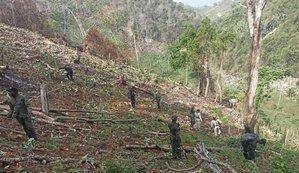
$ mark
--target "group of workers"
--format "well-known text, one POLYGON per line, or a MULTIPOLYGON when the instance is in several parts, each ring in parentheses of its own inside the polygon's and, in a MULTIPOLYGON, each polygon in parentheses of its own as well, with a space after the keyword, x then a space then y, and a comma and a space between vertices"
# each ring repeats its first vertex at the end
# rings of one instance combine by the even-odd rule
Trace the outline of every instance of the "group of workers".
MULTIPOLYGON (((250 128, 246 126, 245 128, 245 132, 241 137, 241 143, 243 150, 243 154, 245 158, 245 159, 255 161, 255 153, 256 147, 258 143, 263 145, 267 144, 265 139, 259 139, 259 136, 250 130, 250 128)), ((170 123, 168 125, 170 132, 170 138, 172 149, 172 154, 174 159, 178 159, 182 157, 181 139, 180 136, 180 124, 176 121, 178 120, 178 116, 173 116, 170 123)), ((189 114, 190 116, 190 124, 192 129, 196 130, 200 130, 201 124, 203 121, 200 109, 195 110, 195 106, 192 106, 189 114)), ((210 125, 214 132, 215 137, 216 136, 220 136, 221 134, 221 124, 222 124, 221 120, 217 117, 213 117, 212 121, 211 121, 210 125)), ((128 95, 129 100, 130 98, 132 110, 136 108, 136 90, 135 86, 132 86, 129 90, 128 95)), ((155 93, 154 98, 156 102, 157 106, 158 109, 162 108, 161 107, 161 96, 155 93)))
MULTIPOLYGON (((25 132, 28 137, 37 140, 36 134, 32 124, 31 115, 31 111, 27 100, 24 96, 20 95, 17 88, 12 87, 7 90, 11 100, 2 103, 9 105, 10 111, 8 117, 12 118, 16 118, 19 123, 23 128, 25 132)), ((254 134, 248 127, 245 127, 245 132, 241 138, 241 142, 243 149, 244 157, 249 160, 255 160, 255 150, 258 143, 263 144, 267 143, 265 139, 260 140, 258 135, 254 134)), ((181 145, 181 141, 179 133, 180 133, 180 124, 177 122, 178 118, 177 116, 173 116, 168 126, 170 131, 170 138, 172 149, 173 158, 177 159, 182 157, 181 152, 182 150, 181 145)), ((198 108, 196 111, 194 105, 190 111, 190 120, 191 128, 196 130, 200 130, 201 124, 203 121, 200 110, 198 108)), ((221 122, 219 118, 213 117, 213 119, 211 122, 211 126, 214 130, 214 135, 218 137, 221 133, 221 122)), ((136 87, 132 86, 128 92, 128 97, 130 100, 132 109, 136 109, 136 87)), ((154 99, 157 105, 157 109, 161 109, 161 96, 158 94, 154 94, 154 99)), ((72 80, 72 76, 68 79, 72 80)))

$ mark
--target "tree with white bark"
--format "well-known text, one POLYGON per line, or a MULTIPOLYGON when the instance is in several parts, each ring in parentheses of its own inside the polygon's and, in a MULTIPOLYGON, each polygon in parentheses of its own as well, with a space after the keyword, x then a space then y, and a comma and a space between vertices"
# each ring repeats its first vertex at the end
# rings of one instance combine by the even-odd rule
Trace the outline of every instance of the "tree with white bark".
POLYGON ((246 98, 246 113, 247 117, 246 121, 246 125, 251 127, 253 130, 256 123, 256 118, 257 114, 256 109, 256 99, 258 83, 258 76, 259 66, 261 51, 263 40, 261 29, 261 20, 262 12, 265 7, 267 0, 247 0, 248 22, 249 29, 250 31, 251 47, 250 56, 251 58, 250 71, 248 79, 248 88, 246 98))

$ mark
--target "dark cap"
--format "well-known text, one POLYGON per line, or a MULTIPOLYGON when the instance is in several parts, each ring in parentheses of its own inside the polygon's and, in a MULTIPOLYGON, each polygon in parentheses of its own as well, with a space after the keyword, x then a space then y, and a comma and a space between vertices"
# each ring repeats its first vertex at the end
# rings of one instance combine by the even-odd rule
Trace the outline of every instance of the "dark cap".
POLYGON ((9 92, 18 92, 18 89, 14 87, 11 87, 6 90, 9 92))

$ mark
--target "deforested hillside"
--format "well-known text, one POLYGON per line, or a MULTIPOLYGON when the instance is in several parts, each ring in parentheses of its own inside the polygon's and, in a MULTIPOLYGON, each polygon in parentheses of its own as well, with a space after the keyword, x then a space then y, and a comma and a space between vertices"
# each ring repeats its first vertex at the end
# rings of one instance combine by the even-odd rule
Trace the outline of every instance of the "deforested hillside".
POLYGON ((299 171, 297 161, 299 157, 297 152, 285 149, 281 144, 271 141, 264 147, 258 145, 258 155, 256 164, 246 161, 243 156, 239 142, 240 129, 235 126, 239 120, 231 109, 225 108, 204 98, 195 96, 189 89, 181 85, 157 78, 153 75, 126 65, 107 60, 103 60, 87 53, 82 53, 80 63, 73 63, 78 57, 78 53, 75 49, 54 43, 38 34, 29 31, 0 24, 1 65, 0 86, 0 103, 6 99, 6 88, 13 86, 19 88, 20 92, 28 97, 33 109, 32 116, 38 138, 36 142, 28 141, 16 120, 7 118, 8 106, 0 105, 1 116, 0 127, 0 172, 7 172, 25 171, 30 172, 150 172, 175 172, 179 169, 209 172, 212 165, 219 164, 218 168, 225 172, 233 170, 240 172, 251 172, 255 169, 259 172, 286 172, 299 171), (183 159, 174 161, 171 157, 169 136, 167 123, 172 115, 178 115, 181 126, 181 132, 182 146, 185 152, 183 159), (189 109, 192 104, 201 109, 204 122, 200 131, 195 131, 190 128, 189 121, 189 109), (48 89, 50 108, 49 116, 41 113, 40 94, 40 84, 44 84, 48 89), (128 84, 135 83, 137 90, 137 107, 134 111, 130 111, 127 98, 128 84), (221 137, 214 137, 210 122, 212 116, 219 116, 223 121, 223 133, 221 137), (74 81, 68 80, 59 68, 67 64, 74 69, 74 81), (162 107, 159 111, 153 102, 153 93, 159 93, 162 97, 162 107), (208 159, 193 151, 199 151, 202 144, 210 152, 206 155, 208 159), (123 74, 127 85, 123 85, 118 81, 123 74), (198 165, 199 158, 207 160, 198 165))

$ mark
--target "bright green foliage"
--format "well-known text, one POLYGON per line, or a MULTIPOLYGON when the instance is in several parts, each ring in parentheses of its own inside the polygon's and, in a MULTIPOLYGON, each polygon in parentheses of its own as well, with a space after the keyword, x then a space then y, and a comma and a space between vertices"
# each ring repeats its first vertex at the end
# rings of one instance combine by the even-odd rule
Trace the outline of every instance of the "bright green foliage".
POLYGON ((87 154, 88 155, 83 156, 80 161, 81 165, 83 163, 87 163, 91 165, 94 165, 95 163, 95 159, 91 157, 87 154))
POLYGON ((23 142, 21 145, 23 149, 30 150, 34 149, 36 145, 36 141, 32 138, 30 138, 27 142, 23 142))
POLYGON ((198 67, 202 59, 206 57, 209 58, 209 57, 213 52, 215 47, 217 34, 216 29, 208 18, 205 18, 201 23, 201 24, 197 31, 195 28, 190 26, 186 30, 176 42, 175 44, 169 47, 171 54, 172 59, 171 60, 171 64, 173 68, 181 68, 187 66, 185 65, 193 64, 194 67, 198 67))

